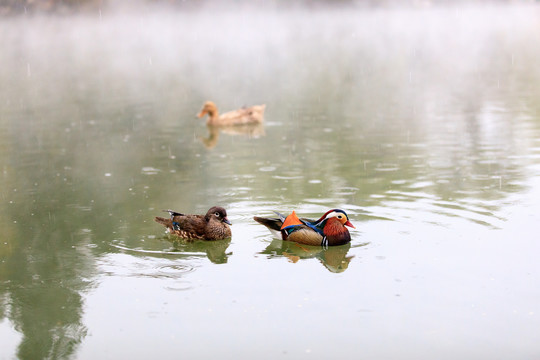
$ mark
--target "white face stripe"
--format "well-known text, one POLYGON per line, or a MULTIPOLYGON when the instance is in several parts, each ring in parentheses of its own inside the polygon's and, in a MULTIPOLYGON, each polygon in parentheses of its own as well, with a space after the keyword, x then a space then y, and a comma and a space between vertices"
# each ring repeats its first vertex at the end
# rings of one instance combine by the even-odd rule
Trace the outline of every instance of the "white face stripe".
POLYGON ((347 216, 344 213, 340 212, 333 211, 329 213, 325 218, 325 219, 329 219, 329 218, 341 216, 343 217, 347 216))
POLYGON ((333 211, 328 214, 327 215, 325 218, 328 219, 333 217, 337 217, 338 213, 334 211, 333 211))

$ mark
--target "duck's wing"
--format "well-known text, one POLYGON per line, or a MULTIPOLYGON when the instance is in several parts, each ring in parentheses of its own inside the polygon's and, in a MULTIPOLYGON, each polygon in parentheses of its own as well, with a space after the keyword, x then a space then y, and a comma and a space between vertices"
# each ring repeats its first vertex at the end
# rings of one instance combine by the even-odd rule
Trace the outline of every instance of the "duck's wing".
POLYGON ((207 223, 205 219, 204 215, 179 215, 173 217, 173 225, 175 230, 181 230, 185 232, 191 233, 202 236, 206 233, 206 229, 207 223))
POLYGON ((254 107, 252 106, 231 111, 224 113, 219 116, 219 124, 224 125, 230 125, 247 124, 258 123, 262 122, 263 115, 264 111, 264 107, 256 106, 254 107))

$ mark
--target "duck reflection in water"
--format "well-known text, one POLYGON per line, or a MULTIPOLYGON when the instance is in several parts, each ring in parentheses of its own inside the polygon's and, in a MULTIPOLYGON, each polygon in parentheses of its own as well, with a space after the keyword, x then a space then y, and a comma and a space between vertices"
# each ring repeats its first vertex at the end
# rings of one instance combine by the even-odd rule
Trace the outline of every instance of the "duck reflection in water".
POLYGON ((208 149, 212 149, 219 143, 220 132, 232 136, 243 136, 256 139, 265 135, 264 126, 261 124, 247 124, 245 125, 218 126, 216 125, 207 125, 208 133, 208 137, 199 137, 199 139, 204 145, 208 149))
POLYGON ((316 258, 320 261, 323 266, 331 272, 336 273, 340 273, 344 271, 348 268, 350 262, 354 256, 346 256, 352 244, 349 243, 342 245, 325 248, 320 246, 313 246, 300 244, 293 242, 274 239, 267 248, 259 253, 269 255, 268 258, 281 257, 286 257, 290 262, 295 263, 301 260, 316 258))
POLYGON ((173 247, 170 252, 177 252, 187 256, 188 257, 201 257, 205 255, 213 264, 222 264, 227 263, 228 259, 232 254, 232 252, 226 252, 231 242, 230 238, 224 240, 208 241, 200 240, 190 241, 179 238, 173 235, 169 235, 165 238, 171 241, 173 247))

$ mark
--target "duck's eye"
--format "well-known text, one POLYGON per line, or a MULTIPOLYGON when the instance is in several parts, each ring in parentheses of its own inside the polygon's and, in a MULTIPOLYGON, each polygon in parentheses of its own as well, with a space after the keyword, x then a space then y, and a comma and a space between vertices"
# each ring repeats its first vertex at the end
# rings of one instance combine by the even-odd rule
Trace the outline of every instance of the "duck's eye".
POLYGON ((341 215, 336 216, 339 218, 337 219, 341 219, 344 217, 341 215))
POLYGON ((219 212, 215 212, 214 214, 216 217, 220 217, 220 213, 219 212))

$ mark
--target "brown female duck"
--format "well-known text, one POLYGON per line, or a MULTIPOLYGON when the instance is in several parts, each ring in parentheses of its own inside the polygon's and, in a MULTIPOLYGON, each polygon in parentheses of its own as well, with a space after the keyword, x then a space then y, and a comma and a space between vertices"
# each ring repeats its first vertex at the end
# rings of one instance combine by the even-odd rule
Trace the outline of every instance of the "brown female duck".
POLYGON ((228 219, 226 211, 223 207, 214 206, 207 211, 206 215, 186 215, 170 210, 164 210, 170 213, 170 218, 155 217, 155 221, 165 226, 170 233, 189 240, 197 239, 206 240, 221 240, 231 237, 231 230, 229 226, 231 224, 228 219))
POLYGON ((345 226, 356 228, 350 222, 346 213, 340 209, 333 209, 328 211, 317 220, 303 219, 298 218, 294 211, 286 217, 281 214, 276 212, 279 218, 268 218, 254 217, 254 220, 267 227, 276 237, 301 244, 312 245, 330 246, 348 244, 351 240, 350 234, 345 226))
POLYGON ((266 105, 257 105, 250 107, 244 107, 240 109, 220 114, 219 113, 216 105, 210 101, 206 101, 198 115, 198 119, 208 114, 207 125, 220 126, 255 124, 262 123, 264 120, 264 112, 266 105))

